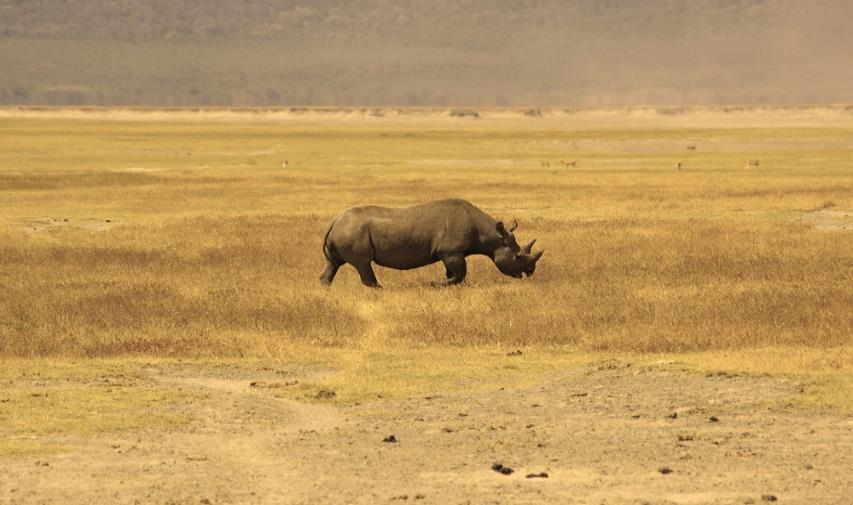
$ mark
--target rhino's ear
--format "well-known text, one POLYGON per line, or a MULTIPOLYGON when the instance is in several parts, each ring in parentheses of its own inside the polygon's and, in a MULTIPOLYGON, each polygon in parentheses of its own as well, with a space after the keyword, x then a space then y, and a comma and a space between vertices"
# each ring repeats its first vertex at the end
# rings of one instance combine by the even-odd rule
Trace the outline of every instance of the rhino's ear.
POLYGON ((503 222, 499 221, 496 225, 496 231, 501 238, 502 236, 502 238, 507 236, 507 232, 503 223, 503 222))
POLYGON ((514 219, 511 226, 510 225, 509 232, 512 233, 516 229, 518 225, 517 220, 514 219))

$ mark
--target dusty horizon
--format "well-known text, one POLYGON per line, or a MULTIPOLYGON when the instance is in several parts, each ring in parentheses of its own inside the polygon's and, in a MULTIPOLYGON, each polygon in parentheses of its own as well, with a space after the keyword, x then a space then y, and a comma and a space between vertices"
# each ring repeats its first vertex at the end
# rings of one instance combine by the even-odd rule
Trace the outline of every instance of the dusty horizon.
POLYGON ((237 4, 215 0, 201 6, 182 0, 163 7, 156 2, 96 1, 75 5, 49 0, 37 4, 4 0, 0 5, 0 105, 186 107, 470 107, 602 108, 634 106, 781 106, 853 103, 853 71, 844 63, 853 49, 853 35, 845 25, 853 16, 853 4, 834 0, 805 4, 788 0, 740 0, 729 2, 656 0, 639 4, 630 1, 506 2, 469 1, 461 5, 443 0, 405 3, 363 0, 353 2, 248 0, 237 4))

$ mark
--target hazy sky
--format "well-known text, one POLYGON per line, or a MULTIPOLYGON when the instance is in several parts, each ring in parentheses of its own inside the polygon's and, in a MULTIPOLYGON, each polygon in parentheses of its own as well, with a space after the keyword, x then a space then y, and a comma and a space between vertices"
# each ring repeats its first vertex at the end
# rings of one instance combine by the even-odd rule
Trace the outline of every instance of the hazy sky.
POLYGON ((419 0, 243 0, 171 0, 0 0, 0 103, 183 106, 413 105, 458 106, 530 105, 577 106, 654 104, 780 104, 853 102, 853 2, 841 0, 808 1, 780 0, 419 0))

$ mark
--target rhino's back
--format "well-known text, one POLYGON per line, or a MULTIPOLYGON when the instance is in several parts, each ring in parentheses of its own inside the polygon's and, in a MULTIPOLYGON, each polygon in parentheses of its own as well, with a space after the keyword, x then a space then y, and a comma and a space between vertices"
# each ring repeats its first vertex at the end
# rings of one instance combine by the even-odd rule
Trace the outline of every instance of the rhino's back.
POLYGON ((424 233, 434 236, 448 228, 452 230, 475 227, 484 220, 488 226, 489 217, 467 201, 458 199, 446 199, 403 208, 392 208, 376 206, 367 206, 351 208, 343 215, 353 220, 373 224, 389 233, 403 233, 420 234, 424 233))

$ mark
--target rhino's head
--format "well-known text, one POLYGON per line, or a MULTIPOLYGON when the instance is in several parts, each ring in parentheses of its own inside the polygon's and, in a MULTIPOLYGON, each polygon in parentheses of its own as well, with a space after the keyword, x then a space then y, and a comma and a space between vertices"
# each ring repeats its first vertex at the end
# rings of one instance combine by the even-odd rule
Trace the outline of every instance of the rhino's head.
POLYGON ((541 250, 536 253, 532 253, 532 248, 536 240, 534 240, 520 248, 512 232, 517 228, 517 224, 514 220, 513 223, 508 231, 501 221, 497 223, 496 230, 500 238, 500 244, 494 253, 494 261, 497 267, 503 274, 517 278, 522 278, 523 275, 530 276, 534 273, 537 261, 540 259, 545 250, 541 250))

